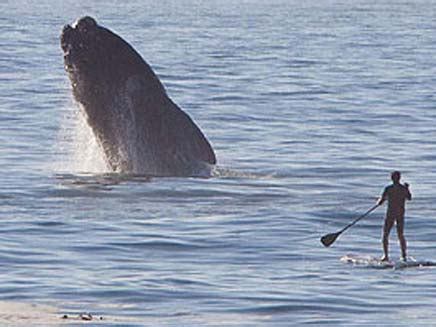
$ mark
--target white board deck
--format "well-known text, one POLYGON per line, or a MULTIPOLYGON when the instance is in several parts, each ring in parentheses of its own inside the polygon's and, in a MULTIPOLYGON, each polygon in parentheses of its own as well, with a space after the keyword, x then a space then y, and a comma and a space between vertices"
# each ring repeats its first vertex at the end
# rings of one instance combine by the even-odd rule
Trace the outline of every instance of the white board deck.
POLYGON ((436 267, 436 261, 422 260, 417 260, 409 257, 407 261, 398 260, 400 261, 381 261, 380 258, 368 255, 363 255, 349 254, 341 257, 341 261, 344 262, 365 267, 379 269, 398 269, 418 267, 436 267))

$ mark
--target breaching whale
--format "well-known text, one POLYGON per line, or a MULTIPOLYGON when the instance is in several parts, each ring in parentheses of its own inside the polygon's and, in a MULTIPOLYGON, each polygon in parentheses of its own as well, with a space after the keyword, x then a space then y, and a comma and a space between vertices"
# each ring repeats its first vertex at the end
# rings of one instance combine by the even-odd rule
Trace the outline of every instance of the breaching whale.
POLYGON ((119 36, 96 22, 91 16, 81 17, 73 26, 67 25, 63 28, 61 36, 61 47, 64 53, 65 68, 71 81, 73 97, 80 105, 99 145, 103 151, 108 167, 115 172, 142 174, 153 176, 208 176, 216 162, 215 154, 209 142, 191 118, 170 99, 164 87, 152 69, 130 45, 119 36))

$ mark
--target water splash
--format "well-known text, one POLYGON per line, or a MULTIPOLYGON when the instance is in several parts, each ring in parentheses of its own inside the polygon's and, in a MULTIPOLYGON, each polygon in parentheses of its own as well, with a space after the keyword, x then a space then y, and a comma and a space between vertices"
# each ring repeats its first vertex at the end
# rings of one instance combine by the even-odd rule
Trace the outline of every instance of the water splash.
POLYGON ((104 158, 103 152, 96 139, 89 125, 87 124, 85 116, 81 110, 74 110, 71 115, 66 116, 62 124, 58 145, 63 156, 59 163, 57 163, 58 167, 55 167, 55 171, 59 172, 82 173, 96 173, 100 174, 110 172, 104 158))

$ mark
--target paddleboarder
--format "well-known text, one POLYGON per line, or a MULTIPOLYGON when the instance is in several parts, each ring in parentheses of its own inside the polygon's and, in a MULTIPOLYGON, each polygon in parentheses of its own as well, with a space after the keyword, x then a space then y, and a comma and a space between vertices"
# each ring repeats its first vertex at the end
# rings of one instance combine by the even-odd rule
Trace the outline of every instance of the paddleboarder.
POLYGON ((398 170, 391 173, 391 179, 393 183, 385 188, 383 194, 376 204, 381 205, 387 200, 388 202, 388 206, 384 223, 382 241, 384 254, 380 261, 389 261, 389 257, 388 253, 389 247, 389 235, 394 223, 396 223, 397 233, 400 243, 402 260, 406 261, 407 253, 407 244, 404 235, 404 225, 405 203, 406 200, 411 200, 412 196, 409 190, 409 185, 406 183, 400 184, 401 174, 398 170))

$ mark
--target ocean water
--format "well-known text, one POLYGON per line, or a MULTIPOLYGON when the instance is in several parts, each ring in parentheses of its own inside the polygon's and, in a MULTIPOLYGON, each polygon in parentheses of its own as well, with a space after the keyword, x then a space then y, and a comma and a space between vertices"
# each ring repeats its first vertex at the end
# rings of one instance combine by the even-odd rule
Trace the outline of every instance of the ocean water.
MULTIPOLYGON (((410 255, 418 259, 435 260, 436 204, 434 200, 436 181, 436 1, 425 0, 351 1, 237 0, 209 1, 17 1, 0 1, 0 301, 50 306, 57 308, 51 319, 0 315, 0 325, 83 325, 80 321, 60 319, 65 314, 73 316, 85 311, 104 318, 97 323, 106 326, 369 326, 411 326, 436 324, 435 268, 375 269, 343 263, 339 259, 346 254, 381 256, 380 239, 384 208, 380 208, 343 234, 331 248, 324 248, 318 240, 324 234, 337 231, 372 206, 389 181, 390 170, 401 170, 415 198, 407 206, 406 229, 410 255), (210 179, 180 178, 150 178, 108 174, 95 147, 95 141, 78 113, 63 66, 59 37, 62 26, 88 14, 132 44, 160 77, 172 99, 191 116, 207 136, 218 156, 218 173, 210 179)), ((396 260, 400 255, 394 229, 391 235, 391 257, 396 260)))

